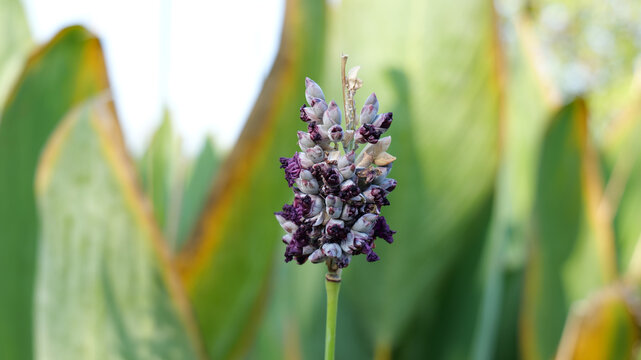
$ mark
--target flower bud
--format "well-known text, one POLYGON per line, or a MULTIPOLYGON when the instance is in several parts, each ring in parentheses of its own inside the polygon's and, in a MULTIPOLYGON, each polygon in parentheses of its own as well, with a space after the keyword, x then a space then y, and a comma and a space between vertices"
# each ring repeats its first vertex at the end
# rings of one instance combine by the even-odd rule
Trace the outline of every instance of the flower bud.
POLYGON ((307 194, 318 194, 319 189, 319 185, 316 179, 312 175, 310 171, 306 170, 302 170, 299 179, 296 180, 296 183, 301 191, 307 194))
POLYGON ((354 237, 353 232, 349 232, 340 245, 343 252, 343 253, 348 254, 352 254, 354 247, 354 237))
POLYGON ((342 253, 340 245, 333 243, 327 243, 322 246, 322 251, 325 256, 329 257, 333 257, 335 258, 341 256, 342 253))
POLYGON ((379 186, 373 185, 366 190, 361 194, 366 198, 367 203, 373 203, 379 206, 389 205, 389 201, 386 198, 387 192, 379 186))
POLYGON ((328 107, 324 100, 319 98, 314 98, 312 101, 310 110, 311 110, 313 114, 316 119, 321 120, 324 113, 327 109, 328 107))
POLYGON ((306 99, 308 104, 312 104, 314 98, 318 98, 324 100, 325 98, 322 89, 312 80, 308 77, 306 77, 305 82, 306 89, 305 92, 306 99))
POLYGON ((298 139, 299 139, 298 143, 300 147, 303 151, 307 149, 316 145, 314 141, 312 139, 309 133, 304 132, 302 131, 298 131, 298 139))
POLYGON ((335 101, 332 100, 329 105, 327 111, 324 113, 323 118, 323 124, 327 126, 338 125, 340 125, 341 121, 341 112, 338 106, 335 101))
POLYGON ((312 217, 307 220, 307 224, 308 224, 314 227, 319 226, 323 224, 326 218, 326 215, 324 211, 321 211, 316 215, 312 217))
MULTIPOLYGON (((373 203, 366 203, 361 209, 361 211, 365 214, 372 214, 379 215, 380 213, 379 207, 377 204, 373 203)), ((386 205, 390 205, 388 201, 386 205)))
POLYGON ((354 174, 355 168, 356 168, 354 164, 353 164, 351 165, 350 165, 340 169, 339 171, 341 175, 342 175, 344 179, 348 179, 352 177, 354 174))
POLYGON ((379 103, 378 101, 375 93, 371 93, 373 94, 369 95, 364 104, 365 105, 370 105, 374 106, 375 112, 378 112, 379 107, 379 103))
POLYGON ((319 263, 324 261, 326 257, 323 253, 322 249, 318 248, 320 249, 316 249, 309 257, 310 262, 315 263, 319 263))
POLYGON ((387 178, 386 178, 382 181, 381 181, 379 186, 389 192, 393 191, 397 185, 397 181, 395 179, 387 178))
POLYGON ((306 149, 305 152, 306 155, 312 162, 317 163, 322 162, 325 158, 325 153, 323 149, 319 146, 317 145, 313 147, 306 149))
POLYGON ((323 178, 324 184, 331 188, 338 188, 343 181, 343 178, 339 171, 336 168, 332 167, 333 168, 328 168, 323 174, 323 178))
POLYGON ((302 250, 302 255, 307 255, 312 254, 315 250, 315 248, 313 246, 309 245, 305 246, 304 246, 302 250))
POLYGON ((366 246, 369 239, 369 235, 359 231, 353 230, 349 233, 351 234, 353 239, 353 243, 351 247, 353 251, 355 250, 359 250, 366 246))
POLYGON ((344 268, 348 266, 351 261, 351 255, 350 255, 343 253, 338 259, 337 257, 336 263, 339 268, 344 268))
POLYGON ((299 116, 302 121, 307 122, 311 121, 312 119, 313 118, 309 117, 314 115, 306 105, 307 104, 303 104, 299 109, 299 116))
POLYGON ((339 125, 334 125, 329 128, 328 132, 328 136, 330 140, 334 142, 338 142, 342 140, 343 136, 343 130, 341 126, 339 125))
POLYGON ((337 164, 339 168, 343 168, 344 167, 353 164, 355 159, 355 154, 354 149, 339 159, 337 164))
POLYGON ((377 116, 376 117, 372 123, 373 126, 377 128, 381 128, 387 130, 391 125, 393 118, 393 114, 390 112, 382 114, 381 114, 377 116))
POLYGON ((370 124, 362 124, 362 126, 358 128, 355 134, 355 139, 356 143, 362 144, 367 142, 371 144, 376 144, 384 130, 376 127, 370 124))
POLYGON ((336 219, 340 218, 342 209, 343 208, 343 204, 342 200, 338 197, 333 195, 328 195, 325 200, 326 206, 326 211, 329 216, 335 219, 336 219))
POLYGON ((292 234, 298 229, 298 226, 293 222, 284 218, 282 215, 276 214, 276 217, 278 221, 281 226, 287 233, 292 234))
POLYGON ((385 180, 387 175, 390 173, 391 169, 391 164, 387 166, 378 166, 377 168, 381 174, 375 178, 373 182, 374 184, 379 185, 385 180))
POLYGON ((361 124, 371 124, 374 120, 375 119, 377 114, 376 113, 377 109, 372 105, 364 105, 362 109, 360 114, 360 118, 361 124))
POLYGON ((350 204, 355 207, 360 207, 364 205, 365 203, 365 199, 363 195, 361 194, 358 195, 348 200, 349 204, 350 204))
POLYGON ((324 203, 322 198, 320 196, 312 195, 308 195, 311 199, 311 205, 309 211, 306 215, 306 217, 312 217, 316 216, 322 211, 324 207, 324 203))
POLYGON ((378 215, 372 214, 366 214, 362 216, 361 216, 352 227, 353 230, 356 231, 364 233, 369 233, 373 228, 375 224, 378 217, 378 215))
POLYGON ((321 142, 322 140, 327 138, 326 133, 327 132, 322 129, 317 125, 316 121, 311 121, 308 125, 308 130, 311 140, 317 143, 321 142))
POLYGON ((290 235, 289 233, 285 235, 282 238, 283 243, 288 244, 291 242, 293 237, 291 233, 290 235))
POLYGON ((342 184, 341 183, 339 196, 344 200, 352 198, 357 195, 359 194, 359 190, 355 183, 351 180, 346 180, 342 184))
POLYGON ((359 212, 359 208, 349 204, 344 204, 340 219, 345 221, 349 221, 353 220, 358 216, 359 212))
POLYGON ((346 234, 348 230, 345 227, 344 221, 335 219, 330 219, 327 223, 325 229, 326 231, 326 235, 330 238, 338 239, 342 239, 346 234))
POLYGON ((314 164, 314 162, 304 153, 299 153, 299 158, 300 164, 302 169, 307 169, 311 168, 314 164))
POLYGON ((356 174, 358 179, 358 183, 359 187, 364 188, 368 187, 376 178, 382 174, 382 170, 376 167, 369 167, 365 168, 356 170, 356 174))

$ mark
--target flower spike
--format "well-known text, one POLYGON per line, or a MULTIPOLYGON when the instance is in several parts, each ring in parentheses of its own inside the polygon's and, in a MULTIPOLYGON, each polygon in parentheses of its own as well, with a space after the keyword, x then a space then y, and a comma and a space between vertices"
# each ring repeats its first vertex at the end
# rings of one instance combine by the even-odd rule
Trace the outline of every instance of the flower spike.
MULTIPOLYGON (((275 213, 277 220, 286 233, 281 240, 286 244, 285 262, 294 260, 301 265, 308 260, 313 263, 327 262, 340 269, 350 265, 352 256, 364 254, 368 262, 377 261, 379 257, 374 251, 376 237, 392 244, 394 232, 381 214, 381 208, 390 204, 387 197, 397 186, 396 180, 387 177, 396 158, 387 152, 391 143, 391 137, 380 137, 390 128, 392 121, 392 112, 378 114, 379 102, 374 92, 367 98, 360 112, 360 125, 353 116, 344 123, 340 108, 334 100, 327 102, 320 85, 306 77, 305 84, 306 103, 299 109, 300 117, 307 125, 307 131, 298 131, 298 144, 301 150, 291 158, 280 158, 281 167, 285 172, 285 179, 295 194, 293 204, 285 204, 281 211, 275 213), (359 151, 359 144, 367 145, 359 151)), ((346 77, 346 91, 350 92, 348 99, 353 99, 353 94, 363 83, 357 76, 358 67, 354 67, 346 77)), ((354 109, 354 104, 350 103, 347 109, 354 109)))

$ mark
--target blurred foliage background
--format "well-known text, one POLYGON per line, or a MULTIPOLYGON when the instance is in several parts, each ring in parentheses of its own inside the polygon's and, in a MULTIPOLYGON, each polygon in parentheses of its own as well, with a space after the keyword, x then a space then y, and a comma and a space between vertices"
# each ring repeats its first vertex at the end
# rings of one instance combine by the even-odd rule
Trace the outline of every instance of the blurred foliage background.
POLYGON ((340 53, 349 53, 351 65, 360 65, 364 88, 357 95, 357 106, 374 90, 384 111, 394 111, 392 153, 399 158, 391 175, 400 183, 383 215, 397 232, 395 244, 377 249, 382 261, 369 264, 357 258, 345 272, 338 313, 337 357, 343 359, 637 359, 641 342, 641 82, 641 3, 629 0, 399 0, 395 2, 287 0, 280 50, 236 145, 224 155, 209 140, 195 158, 183 153, 168 110, 142 157, 133 159, 125 145, 114 106, 99 37, 80 26, 66 28, 45 44, 33 44, 19 0, 0 0, 0 359, 322 359, 324 319, 323 266, 284 264, 280 228, 272 215, 290 196, 277 159, 297 151, 295 131, 304 127, 296 117, 304 98, 304 76, 316 79, 330 99, 340 100, 340 53))

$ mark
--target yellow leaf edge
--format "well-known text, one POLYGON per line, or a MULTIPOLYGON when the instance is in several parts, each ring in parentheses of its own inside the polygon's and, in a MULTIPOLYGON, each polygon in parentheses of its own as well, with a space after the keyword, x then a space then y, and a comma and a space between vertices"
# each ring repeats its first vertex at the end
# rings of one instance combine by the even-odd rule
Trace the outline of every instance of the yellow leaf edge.
POLYGON ((208 359, 205 350, 192 310, 173 264, 170 260, 170 251, 163 237, 154 220, 149 200, 145 196, 139 184, 134 165, 126 149, 124 140, 110 92, 106 91, 101 94, 72 109, 65 117, 50 137, 43 149, 36 171, 35 188, 36 196, 41 196, 47 189, 51 181, 52 173, 58 161, 64 144, 75 124, 79 121, 81 112, 91 108, 90 122, 97 134, 100 142, 100 146, 108 163, 111 167, 126 201, 129 205, 135 219, 150 240, 161 269, 162 278, 166 281, 170 297, 185 328, 194 349, 200 359, 208 359))

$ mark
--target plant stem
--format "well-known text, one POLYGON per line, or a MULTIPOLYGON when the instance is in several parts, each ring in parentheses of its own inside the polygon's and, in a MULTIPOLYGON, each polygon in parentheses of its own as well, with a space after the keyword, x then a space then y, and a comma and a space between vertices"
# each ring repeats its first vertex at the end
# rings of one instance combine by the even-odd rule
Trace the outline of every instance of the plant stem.
MULTIPOLYGON (((347 113, 347 105, 346 94, 347 90, 346 69, 346 65, 348 57, 348 55, 346 54, 342 54, 341 57, 341 79, 343 99, 343 111, 345 115, 345 117, 347 113)), ((350 126, 349 119, 346 117, 346 125, 346 129, 350 129, 350 126)))
POLYGON ((336 325, 338 298, 341 280, 340 275, 340 270, 335 270, 328 266, 329 271, 326 276, 327 305, 326 326, 325 353, 324 360, 334 360, 336 333, 336 325))

